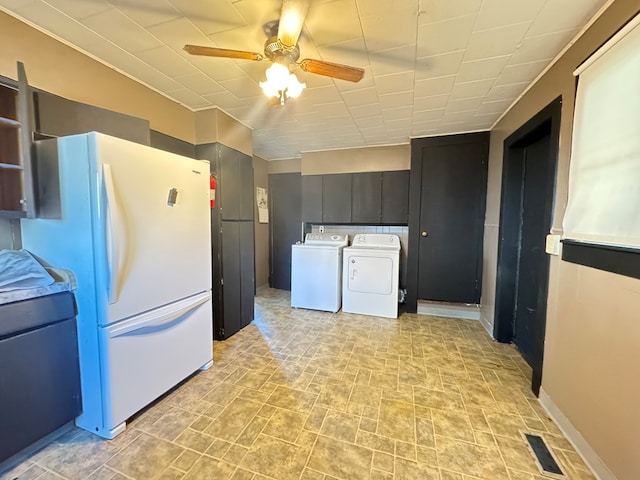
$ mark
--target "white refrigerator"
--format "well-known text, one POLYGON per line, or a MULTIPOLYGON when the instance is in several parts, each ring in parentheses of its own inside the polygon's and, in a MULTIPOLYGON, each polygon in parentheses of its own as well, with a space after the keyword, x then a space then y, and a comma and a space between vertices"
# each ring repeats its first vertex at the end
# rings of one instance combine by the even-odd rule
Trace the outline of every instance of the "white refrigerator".
POLYGON ((83 413, 75 420, 78 426, 105 438, 112 438, 124 431, 127 419, 197 370, 210 368, 212 361, 211 257, 209 191, 209 164, 127 141, 92 132, 85 134, 40 141, 37 147, 38 188, 42 213, 54 218, 25 219, 21 221, 23 247, 50 265, 73 270, 77 281, 78 329, 83 413))

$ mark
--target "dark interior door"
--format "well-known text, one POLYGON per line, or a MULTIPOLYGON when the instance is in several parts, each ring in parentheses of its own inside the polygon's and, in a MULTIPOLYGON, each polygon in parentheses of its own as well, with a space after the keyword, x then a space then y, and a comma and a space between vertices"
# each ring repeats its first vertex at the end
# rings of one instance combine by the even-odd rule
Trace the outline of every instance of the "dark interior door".
POLYGON ((546 294, 546 289, 541 289, 542 280, 548 275, 548 260, 545 250, 545 239, 550 227, 545 211, 541 206, 545 204, 548 187, 548 170, 553 167, 550 152, 550 133, 524 147, 524 165, 522 206, 520 223, 521 235, 521 246, 517 264, 516 309, 514 332, 514 341, 523 356, 532 367, 542 365, 544 342, 546 308, 539 308, 546 304, 546 298, 540 298, 546 294))
POLYGON ((482 243, 486 188, 487 150, 486 137, 482 137, 477 141, 455 142, 423 145, 421 151, 421 192, 419 222, 419 232, 411 233, 418 236, 419 259, 418 272, 418 299, 460 303, 480 303, 482 243))
POLYGON ((270 240, 270 287, 279 289, 286 290, 291 290, 291 246, 301 240, 301 192, 302 178, 299 173, 288 173, 284 174, 269 174, 270 240))

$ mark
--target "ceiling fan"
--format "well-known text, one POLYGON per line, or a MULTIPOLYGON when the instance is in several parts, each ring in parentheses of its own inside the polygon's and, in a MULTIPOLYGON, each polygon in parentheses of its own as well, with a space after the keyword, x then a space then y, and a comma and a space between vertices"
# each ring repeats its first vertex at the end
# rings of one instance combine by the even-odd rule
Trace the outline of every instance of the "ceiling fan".
POLYGON ((307 85, 298 81, 295 75, 291 73, 291 69, 294 65, 306 72, 352 82, 359 82, 363 77, 365 69, 314 59, 305 59, 298 61, 301 53, 297 44, 309 6, 311 0, 283 0, 279 21, 269 22, 265 27, 268 37, 264 45, 264 54, 247 51, 185 44, 184 48, 189 54, 224 58, 259 61, 267 59, 274 63, 266 72, 268 82, 259 82, 266 95, 279 98, 282 105, 286 98, 297 97, 307 85))

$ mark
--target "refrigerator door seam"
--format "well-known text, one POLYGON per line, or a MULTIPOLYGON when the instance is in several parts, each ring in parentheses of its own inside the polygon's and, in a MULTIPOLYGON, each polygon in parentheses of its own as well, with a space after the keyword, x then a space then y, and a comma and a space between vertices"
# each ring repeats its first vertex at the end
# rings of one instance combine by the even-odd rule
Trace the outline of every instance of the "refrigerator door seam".
POLYGON ((167 324, 193 310, 209 300, 211 297, 211 292, 206 292, 195 296, 185 301, 178 302, 179 305, 174 305, 162 307, 158 310, 165 310, 159 314, 157 310, 144 313, 134 318, 134 322, 129 321, 125 321, 123 325, 111 328, 107 328, 109 332, 109 338, 114 338, 132 333, 145 328, 161 326, 167 324))

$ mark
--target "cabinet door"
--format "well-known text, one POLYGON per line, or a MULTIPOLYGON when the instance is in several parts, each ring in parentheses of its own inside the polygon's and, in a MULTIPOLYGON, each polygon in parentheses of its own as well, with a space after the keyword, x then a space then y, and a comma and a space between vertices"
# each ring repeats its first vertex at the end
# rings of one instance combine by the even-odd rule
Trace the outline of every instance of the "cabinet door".
POLYGON ((323 220, 323 175, 308 175, 302 177, 302 221, 307 222, 321 223, 323 220))
POLYGON ((379 224, 381 217, 381 198, 382 176, 380 172, 369 172, 353 174, 352 181, 352 223, 360 223, 379 224))
POLYGON ((352 174, 333 174, 333 175, 323 175, 322 198, 322 221, 325 223, 351 223, 351 204, 352 174))
POLYGON ((254 220, 254 186, 253 163, 252 158, 239 152, 236 157, 239 164, 238 174, 239 172, 239 201, 240 205, 239 216, 240 220, 254 220))
POLYGON ((214 319, 215 325, 215 331, 217 335, 224 339, 234 334, 242 328, 241 311, 241 284, 240 261, 241 254, 240 235, 240 222, 232 221, 223 221, 221 230, 222 248, 222 259, 221 264, 223 303, 219 317, 214 319))
POLYGON ((238 153, 234 150, 222 145, 218 145, 218 181, 216 191, 216 200, 219 201, 219 209, 222 220, 236 220, 240 218, 240 191, 241 187, 240 182, 240 164, 237 157, 238 153))
POLYGON ((16 218, 23 217, 34 218, 36 213, 35 196, 32 176, 31 151, 33 124, 33 103, 23 64, 18 61, 18 90, 0 84, 0 217, 16 218))
POLYGON ((409 170, 395 171, 383 172, 382 179, 382 224, 399 224, 406 225, 408 222, 409 196, 409 170))
POLYGON ((255 269, 254 258, 254 225, 253 221, 238 222, 240 246, 240 296, 241 328, 246 326, 254 319, 254 298, 255 288, 254 273, 255 269))

